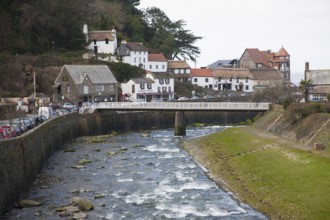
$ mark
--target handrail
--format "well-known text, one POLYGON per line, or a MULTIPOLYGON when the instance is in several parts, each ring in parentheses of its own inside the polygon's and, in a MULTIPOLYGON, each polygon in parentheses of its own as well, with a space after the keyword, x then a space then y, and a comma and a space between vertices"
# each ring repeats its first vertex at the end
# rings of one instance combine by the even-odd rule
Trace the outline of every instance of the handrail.
POLYGON ((267 102, 99 102, 95 103, 84 103, 80 111, 82 113, 87 111, 84 110, 88 109, 88 112, 92 112, 96 109, 129 110, 260 110, 265 111, 269 109, 270 104, 267 102))

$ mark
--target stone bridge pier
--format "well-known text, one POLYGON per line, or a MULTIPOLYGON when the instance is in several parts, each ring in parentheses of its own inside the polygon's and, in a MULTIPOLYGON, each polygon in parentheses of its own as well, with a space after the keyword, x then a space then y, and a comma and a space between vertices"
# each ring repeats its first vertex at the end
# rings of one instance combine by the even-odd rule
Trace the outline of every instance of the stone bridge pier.
POLYGON ((175 116, 175 122, 174 135, 177 136, 185 136, 186 134, 186 125, 185 121, 184 112, 182 111, 176 111, 175 116))

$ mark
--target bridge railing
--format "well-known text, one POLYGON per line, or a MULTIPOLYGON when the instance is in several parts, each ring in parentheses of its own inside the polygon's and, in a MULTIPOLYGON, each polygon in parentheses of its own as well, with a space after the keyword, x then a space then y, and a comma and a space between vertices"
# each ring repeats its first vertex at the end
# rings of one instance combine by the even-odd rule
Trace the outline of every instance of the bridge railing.
POLYGON ((99 102, 95 103, 84 103, 81 112, 87 112, 84 110, 88 109, 88 112, 92 112, 96 109, 103 109, 126 110, 256 110, 265 111, 269 109, 269 103, 265 102, 99 102))

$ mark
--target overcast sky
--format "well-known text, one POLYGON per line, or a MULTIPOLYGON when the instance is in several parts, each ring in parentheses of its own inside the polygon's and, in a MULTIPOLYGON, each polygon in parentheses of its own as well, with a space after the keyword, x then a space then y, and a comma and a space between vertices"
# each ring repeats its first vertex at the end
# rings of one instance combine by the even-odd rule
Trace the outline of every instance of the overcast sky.
MULTIPOLYGON (((324 0, 224 0, 205 0, 201 1, 191 0, 140 0, 140 9, 151 7, 159 7, 172 21, 183 20, 187 23, 185 29, 190 30, 197 36, 204 37, 195 44, 201 49, 201 54, 196 63, 196 68, 206 66, 220 59, 228 59, 239 58, 246 48, 257 48, 260 50, 267 50, 278 51, 283 46, 291 56, 291 74, 295 77, 303 78, 304 65, 307 60, 310 64, 310 69, 330 69, 330 0, 324 0)), ((195 64, 189 63, 193 69, 195 64)))

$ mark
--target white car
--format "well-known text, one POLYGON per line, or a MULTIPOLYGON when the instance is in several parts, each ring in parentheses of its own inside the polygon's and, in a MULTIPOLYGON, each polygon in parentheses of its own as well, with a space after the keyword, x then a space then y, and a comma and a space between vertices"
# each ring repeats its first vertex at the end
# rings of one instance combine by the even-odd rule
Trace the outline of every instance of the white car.
POLYGON ((64 103, 63 106, 64 109, 69 110, 70 110, 74 108, 74 107, 75 106, 70 103, 64 103))

